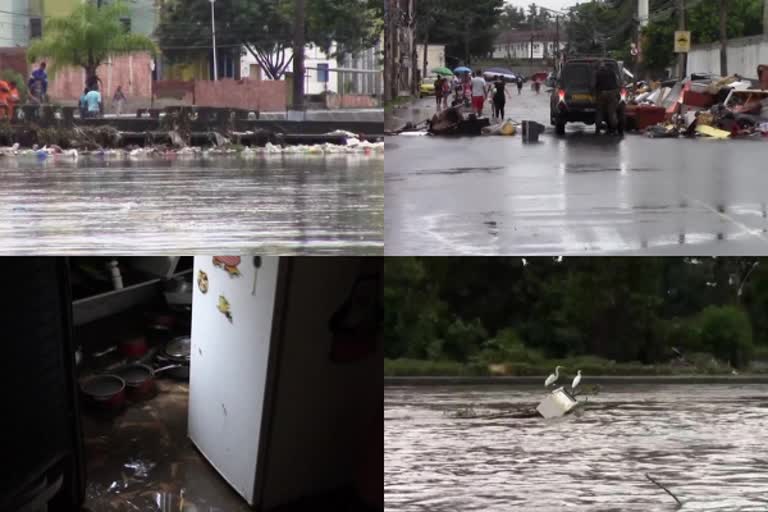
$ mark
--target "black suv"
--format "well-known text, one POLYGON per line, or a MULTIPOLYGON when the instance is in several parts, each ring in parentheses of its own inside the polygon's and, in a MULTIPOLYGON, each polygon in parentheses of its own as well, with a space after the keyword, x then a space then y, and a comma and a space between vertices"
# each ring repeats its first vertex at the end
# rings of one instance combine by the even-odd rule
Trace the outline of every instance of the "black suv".
POLYGON ((618 125, 616 129, 622 134, 624 130, 625 122, 626 91, 619 63, 615 60, 596 57, 570 58, 561 69, 551 96, 551 124, 556 127, 556 133, 562 136, 565 132, 565 125, 569 122, 580 122, 590 125, 595 124, 597 111, 597 100, 595 96, 594 83, 595 73, 601 62, 605 62, 619 77, 620 91, 621 96, 618 105, 618 125))

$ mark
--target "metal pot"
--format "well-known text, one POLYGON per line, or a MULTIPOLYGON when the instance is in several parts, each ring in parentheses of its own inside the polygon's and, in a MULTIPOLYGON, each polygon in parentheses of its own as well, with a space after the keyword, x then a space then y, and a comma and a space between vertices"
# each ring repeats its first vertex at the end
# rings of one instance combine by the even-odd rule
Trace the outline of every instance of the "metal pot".
POLYGON ((169 375, 173 378, 181 380, 189 380, 189 371, 191 348, 191 340, 189 336, 180 336, 168 341, 157 358, 158 362, 172 366, 174 367, 169 369, 169 375))
POLYGON ((126 383, 122 378, 116 375, 106 374, 92 377, 81 384, 81 390, 89 404, 97 408, 104 410, 112 411, 120 409, 125 405, 126 397, 126 383))
POLYGON ((155 372, 149 365, 135 363, 125 366, 116 371, 117 375, 121 377, 125 382, 128 396, 133 399, 143 399, 152 396, 156 389, 154 376, 155 372))
POLYGON ((118 347, 120 354, 129 358, 137 358, 145 355, 148 349, 147 341, 145 337, 141 336, 136 338, 120 341, 118 347))

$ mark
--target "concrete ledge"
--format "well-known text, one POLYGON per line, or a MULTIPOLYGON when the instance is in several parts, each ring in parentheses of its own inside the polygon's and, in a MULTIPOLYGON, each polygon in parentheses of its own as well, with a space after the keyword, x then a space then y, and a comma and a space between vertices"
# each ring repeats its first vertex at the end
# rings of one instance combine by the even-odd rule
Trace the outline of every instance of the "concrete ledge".
MULTIPOLYGON (((762 375, 693 375, 671 376, 585 376, 584 383, 591 384, 768 384, 768 374, 762 375)), ((543 386, 545 375, 540 377, 384 377, 384 386, 414 386, 427 385, 431 386, 448 385, 539 385, 543 386)))

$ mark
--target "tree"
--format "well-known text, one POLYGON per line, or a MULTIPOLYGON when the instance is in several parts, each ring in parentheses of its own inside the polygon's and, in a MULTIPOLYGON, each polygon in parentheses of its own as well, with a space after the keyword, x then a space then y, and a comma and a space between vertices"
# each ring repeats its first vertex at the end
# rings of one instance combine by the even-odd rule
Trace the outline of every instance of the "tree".
POLYGON ((442 4, 444 11, 436 17, 430 33, 434 33, 433 39, 445 42, 447 46, 447 55, 460 56, 465 65, 471 65, 472 57, 486 55, 492 51, 495 39, 498 32, 498 23, 504 4, 503 0, 476 0, 469 2, 462 0, 445 0, 442 4))
MULTIPOLYGON (((292 65, 292 57, 289 53, 294 45, 295 0, 217 0, 216 7, 217 44, 221 48, 243 46, 256 60, 270 79, 281 79, 292 65)), ((317 46, 333 57, 354 53, 375 46, 383 30, 383 6, 371 0, 314 0, 305 4, 305 43, 317 46)), ((156 31, 161 46, 169 57, 177 59, 185 57, 190 50, 211 49, 210 5, 208 0, 174 0, 165 2, 162 7, 160 22, 156 31)))
POLYGON ((32 43, 27 52, 27 58, 32 63, 44 57, 53 61, 49 69, 52 75, 59 69, 66 66, 81 66, 86 72, 86 84, 90 84, 97 80, 96 69, 110 57, 141 51, 148 51, 156 56, 158 49, 151 39, 139 34, 127 33, 120 19, 130 13, 128 7, 119 2, 101 7, 88 3, 78 5, 69 16, 49 18, 45 23, 44 37, 32 43))

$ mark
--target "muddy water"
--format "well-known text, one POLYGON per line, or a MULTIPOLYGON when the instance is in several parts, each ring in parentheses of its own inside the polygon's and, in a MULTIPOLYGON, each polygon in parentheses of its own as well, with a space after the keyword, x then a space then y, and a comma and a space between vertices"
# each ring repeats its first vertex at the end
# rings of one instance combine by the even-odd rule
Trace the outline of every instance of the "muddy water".
POLYGON ((481 418, 524 406, 534 406, 543 395, 540 387, 394 388, 385 389, 385 510, 402 512, 431 511, 676 511, 676 501, 645 478, 646 472, 669 489, 683 502, 682 511, 767 511, 768 504, 768 388, 759 385, 639 386, 605 386, 581 415, 546 421, 542 419, 481 418), (481 419, 461 419, 445 414, 472 406, 481 419))
POLYGON ((256 251, 267 254, 381 254, 383 250, 383 160, 382 156, 333 155, 329 156, 271 156, 248 160, 221 157, 202 160, 110 161, 101 159, 59 160, 0 158, 0 250, 7 254, 22 254, 32 251, 38 254, 133 254, 241 252, 256 251))

